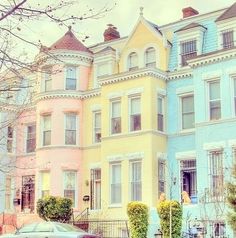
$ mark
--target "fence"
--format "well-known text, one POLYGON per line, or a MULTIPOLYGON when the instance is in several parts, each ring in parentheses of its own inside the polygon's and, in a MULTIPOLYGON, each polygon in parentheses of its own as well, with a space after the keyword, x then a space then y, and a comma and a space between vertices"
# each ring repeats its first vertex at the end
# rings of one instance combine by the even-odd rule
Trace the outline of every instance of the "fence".
POLYGON ((128 222, 125 220, 86 220, 88 219, 84 220, 74 221, 74 225, 88 232, 93 233, 98 235, 102 238, 129 238, 128 222))

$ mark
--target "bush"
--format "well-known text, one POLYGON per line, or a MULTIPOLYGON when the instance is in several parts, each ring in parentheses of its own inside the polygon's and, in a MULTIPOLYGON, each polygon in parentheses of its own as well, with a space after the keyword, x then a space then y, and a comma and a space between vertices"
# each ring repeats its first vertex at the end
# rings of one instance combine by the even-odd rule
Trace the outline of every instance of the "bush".
POLYGON ((182 205, 177 201, 172 201, 164 200, 166 201, 161 201, 158 205, 157 209, 160 219, 161 229, 165 238, 171 237, 169 236, 170 230, 170 205, 171 207, 171 214, 172 214, 171 218, 172 238, 177 238, 181 237, 182 221, 182 205))
POLYGON ((72 211, 72 200, 68 198, 57 197, 53 196, 47 196, 43 198, 38 200, 37 203, 37 212, 39 216, 43 219, 47 221, 52 221, 67 222, 71 219, 72 211))
POLYGON ((148 225, 148 207, 144 204, 140 202, 130 202, 127 207, 127 212, 129 219, 129 224, 131 232, 131 238, 145 238, 147 237, 148 225))

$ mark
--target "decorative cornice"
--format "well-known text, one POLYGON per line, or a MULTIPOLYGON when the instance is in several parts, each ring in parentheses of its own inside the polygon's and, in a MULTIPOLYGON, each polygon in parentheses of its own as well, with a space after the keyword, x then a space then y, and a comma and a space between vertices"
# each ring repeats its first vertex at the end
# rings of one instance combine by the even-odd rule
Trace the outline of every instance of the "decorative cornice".
POLYGON ((115 83, 121 81, 136 79, 141 77, 148 76, 154 77, 159 79, 166 80, 167 78, 167 73, 161 70, 154 68, 143 68, 133 71, 129 71, 121 73, 110 75, 105 77, 101 77, 99 81, 100 85, 103 85, 115 83))
POLYGON ((200 55, 194 59, 188 60, 188 65, 192 67, 192 68, 196 68, 196 67, 208 64, 218 63, 217 62, 231 59, 236 57, 236 47, 234 47, 234 48, 226 50, 218 50, 220 51, 211 52, 206 54, 200 55))
POLYGON ((98 89, 96 89, 85 91, 65 91, 67 90, 53 91, 40 93, 36 96, 35 101, 36 102, 40 101, 41 100, 45 100, 59 98, 67 98, 80 99, 80 100, 89 98, 99 96, 101 95, 101 91, 98 87, 98 89))
POLYGON ((172 80, 185 78, 192 77, 193 75, 191 67, 190 69, 179 70, 171 72, 168 73, 168 77, 167 80, 172 80))
POLYGON ((57 50, 53 50, 55 51, 45 53, 41 53, 36 57, 36 61, 41 62, 44 64, 45 62, 54 64, 56 62, 60 61, 64 62, 65 61, 64 59, 66 58, 75 59, 78 61, 84 62, 88 64, 91 64, 93 60, 93 56, 90 53, 73 51, 57 50), (46 61, 49 60, 49 62, 46 61))

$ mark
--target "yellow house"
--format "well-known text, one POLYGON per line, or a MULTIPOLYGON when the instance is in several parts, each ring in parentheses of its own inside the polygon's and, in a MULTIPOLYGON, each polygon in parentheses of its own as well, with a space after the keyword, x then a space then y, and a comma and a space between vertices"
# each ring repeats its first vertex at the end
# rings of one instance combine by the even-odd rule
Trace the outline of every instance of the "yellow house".
POLYGON ((166 75, 169 47, 169 43, 159 30, 157 26, 147 21, 141 13, 136 25, 128 37, 120 38, 116 28, 110 25, 104 34, 105 41, 89 48, 94 54, 93 68, 90 77, 90 90, 83 102, 83 126, 82 179, 82 194, 90 201, 84 201, 83 208, 90 207, 90 216, 103 219, 127 219, 126 210, 128 202, 139 199, 150 207, 155 207, 161 192, 165 192, 165 173, 164 175, 166 144, 165 122, 166 110, 166 75))

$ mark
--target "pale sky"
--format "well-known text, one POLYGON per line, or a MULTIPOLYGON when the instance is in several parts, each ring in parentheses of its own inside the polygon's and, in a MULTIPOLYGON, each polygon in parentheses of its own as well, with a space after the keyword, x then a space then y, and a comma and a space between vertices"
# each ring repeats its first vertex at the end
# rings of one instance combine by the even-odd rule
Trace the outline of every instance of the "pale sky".
MULTIPOLYGON (((89 35, 89 37, 84 44, 87 46, 98 43, 103 41, 103 33, 108 23, 110 23, 117 27, 121 37, 126 36, 131 32, 136 23, 139 16, 140 6, 144 7, 144 17, 148 20, 158 25, 161 25, 176 21, 182 18, 182 8, 190 6, 199 11, 200 14, 224 8, 233 4, 236 0, 76 0, 79 4, 78 8, 67 8, 66 11, 70 13, 83 13, 87 5, 96 9, 107 4, 112 7, 116 2, 116 6, 103 17, 95 20, 93 19, 82 21, 77 24, 72 26, 72 28, 76 35, 81 40, 85 35, 89 35)), ((40 40, 44 45, 49 46, 61 37, 62 37, 67 30, 65 26, 61 27, 46 22, 42 22, 38 24, 31 23, 31 26, 27 25, 29 31, 28 36, 36 41, 40 40)), ((50 0, 40 0, 46 4, 53 2, 50 0)), ((36 0, 29 0, 33 2, 36 0)))

